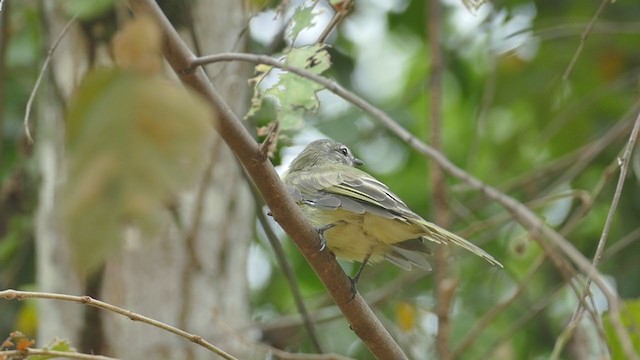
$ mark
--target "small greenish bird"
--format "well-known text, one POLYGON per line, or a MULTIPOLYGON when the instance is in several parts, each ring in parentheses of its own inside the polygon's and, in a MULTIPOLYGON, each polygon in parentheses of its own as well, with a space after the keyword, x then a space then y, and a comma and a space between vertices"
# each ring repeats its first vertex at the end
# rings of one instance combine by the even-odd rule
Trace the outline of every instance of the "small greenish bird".
POLYGON ((293 197, 310 223, 317 229, 323 242, 336 256, 349 261, 357 261, 362 264, 352 281, 355 285, 366 263, 376 263, 384 259, 406 270, 411 270, 413 265, 426 270, 432 269, 425 256, 432 253, 424 241, 428 240, 440 244, 456 244, 483 258, 493 265, 502 266, 497 260, 480 248, 459 236, 425 220, 414 212, 383 183, 367 173, 354 167, 364 163, 357 159, 346 146, 332 140, 322 139, 310 143, 292 162, 283 179, 288 191, 293 197))

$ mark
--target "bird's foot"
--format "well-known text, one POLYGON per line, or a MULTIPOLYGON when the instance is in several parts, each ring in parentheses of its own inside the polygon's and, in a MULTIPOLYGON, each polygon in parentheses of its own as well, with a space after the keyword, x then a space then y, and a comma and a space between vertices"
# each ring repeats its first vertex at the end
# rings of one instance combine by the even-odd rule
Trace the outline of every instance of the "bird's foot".
POLYGON ((321 252, 322 251, 326 248, 327 244, 327 240, 324 236, 324 232, 336 226, 341 225, 345 222, 343 221, 339 221, 337 222, 328 224, 316 229, 317 232, 319 236, 321 244, 319 251, 321 252))
POLYGON ((356 286, 362 273, 364 268, 368 261, 373 251, 369 251, 363 260, 357 272, 353 278, 352 277, 348 277, 351 283, 351 288, 352 296, 349 302, 353 300, 354 299, 357 292, 356 286))
POLYGON ((332 228, 337 225, 332 223, 321 227, 316 229, 320 239, 320 247, 319 252, 323 251, 326 247, 327 245, 327 241, 324 235, 324 232, 332 228))
POLYGON ((359 270, 354 277, 347 276, 350 281, 351 285, 351 291, 352 295, 349 301, 348 302, 352 301, 354 299, 357 292, 357 287, 356 287, 363 269, 364 268, 364 264, 362 264, 359 270))

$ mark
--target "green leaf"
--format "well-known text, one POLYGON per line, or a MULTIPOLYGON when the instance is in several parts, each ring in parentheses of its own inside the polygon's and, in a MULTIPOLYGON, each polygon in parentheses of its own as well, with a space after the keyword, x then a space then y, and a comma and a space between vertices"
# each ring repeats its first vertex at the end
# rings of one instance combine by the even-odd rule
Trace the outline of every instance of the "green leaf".
MULTIPOLYGON (((640 352, 640 299, 624 301, 621 313, 621 317, 622 323, 629 333, 633 346, 636 352, 640 352)), ((626 357, 617 334, 612 325, 609 316, 604 317, 604 328, 611 353, 611 359, 625 359, 626 357)))
MULTIPOLYGON (((72 347, 69 341, 65 339, 55 339, 43 349, 48 350, 63 352, 75 353, 78 351, 72 347)), ((56 358, 55 356, 47 355, 32 355, 27 359, 32 360, 43 360, 56 358)))
MULTIPOLYGON (((263 105, 265 98, 269 98, 274 101, 276 116, 282 130, 293 130, 302 127, 304 115, 315 113, 318 109, 320 104, 316 95, 317 91, 321 90, 325 87, 290 72, 281 72, 277 74, 272 74, 273 68, 264 65, 260 65, 255 68, 258 74, 252 81, 256 84, 251 107, 246 117, 252 116, 258 112, 263 105), (261 84, 268 76, 277 76, 277 80, 265 88, 261 88, 261 84)), ((284 63, 290 66, 305 69, 319 75, 331 66, 330 57, 324 45, 317 44, 310 46, 288 50, 284 55, 284 63)))
POLYGON ((88 75, 78 89, 69 109, 67 120, 68 138, 68 176, 63 190, 64 218, 77 268, 82 272, 91 271, 101 264, 107 256, 120 248, 125 228, 133 227, 145 235, 152 235, 163 221, 165 203, 173 193, 189 185, 201 167, 211 129, 209 123, 212 118, 210 108, 203 100, 181 87, 161 78, 115 69, 97 69, 88 75))
POLYGON ((57 339, 47 346, 47 349, 55 351, 71 352, 75 352, 76 350, 75 348, 71 346, 69 340, 65 339, 57 339))

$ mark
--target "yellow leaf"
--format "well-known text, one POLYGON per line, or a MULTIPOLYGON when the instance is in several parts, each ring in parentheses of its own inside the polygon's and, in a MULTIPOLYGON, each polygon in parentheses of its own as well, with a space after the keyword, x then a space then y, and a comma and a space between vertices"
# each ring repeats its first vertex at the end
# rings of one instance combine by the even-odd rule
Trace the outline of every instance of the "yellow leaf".
POLYGON ((396 322, 401 331, 407 332, 412 331, 415 327, 415 323, 417 312, 415 306, 407 302, 401 302, 396 305, 396 322))
POLYGON ((31 337, 36 337, 38 319, 36 301, 26 301, 22 303, 15 320, 15 328, 19 330, 24 336, 31 337))

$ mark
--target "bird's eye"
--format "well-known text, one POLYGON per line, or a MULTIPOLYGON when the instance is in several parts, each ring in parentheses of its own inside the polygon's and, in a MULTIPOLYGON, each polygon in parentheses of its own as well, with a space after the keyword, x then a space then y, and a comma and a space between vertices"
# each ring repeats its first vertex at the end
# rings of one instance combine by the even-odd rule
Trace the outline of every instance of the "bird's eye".
POLYGON ((340 147, 339 150, 342 155, 347 156, 349 155, 349 151, 346 147, 342 146, 344 147, 340 147))

